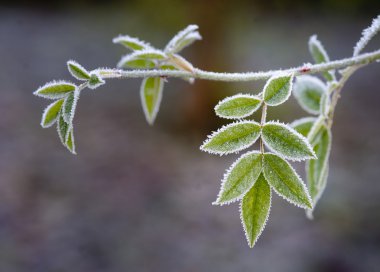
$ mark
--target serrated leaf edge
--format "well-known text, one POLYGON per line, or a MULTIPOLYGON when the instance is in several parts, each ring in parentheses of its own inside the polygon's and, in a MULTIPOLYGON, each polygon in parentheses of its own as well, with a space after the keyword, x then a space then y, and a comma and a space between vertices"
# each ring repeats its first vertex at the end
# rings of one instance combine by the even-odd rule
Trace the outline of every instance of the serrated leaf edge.
POLYGON ((214 136, 231 127, 236 125, 243 124, 255 124, 261 127, 259 123, 254 121, 243 120, 239 120, 223 126, 217 130, 208 135, 206 140, 204 140, 204 141, 200 147, 200 150, 208 153, 222 156, 223 155, 235 153, 236 154, 240 151, 245 149, 249 147, 255 143, 260 136, 261 134, 261 129, 257 137, 253 142, 246 145, 242 146, 237 150, 224 152, 217 152, 210 150, 204 148, 204 147, 214 136))
POLYGON ((40 97, 53 100, 65 98, 71 91, 65 92, 67 93, 62 93, 58 95, 52 95, 40 94, 39 92, 44 89, 52 86, 61 84, 70 85, 74 87, 74 91, 78 87, 73 83, 69 81, 63 80, 54 80, 49 82, 48 82, 42 86, 40 86, 37 90, 33 92, 33 94, 39 97, 40 97))
POLYGON ((273 76, 268 80, 264 86, 263 91, 263 101, 269 106, 277 106, 283 103, 288 100, 292 92, 293 87, 294 75, 295 74, 286 74, 280 73, 278 74, 273 76), (280 79, 278 78, 283 78, 285 77, 289 77, 290 84, 289 88, 290 90, 287 95, 285 99, 281 102, 273 104, 274 103, 267 103, 267 101, 265 101, 265 94, 266 90, 273 80, 280 79))
POLYGON ((272 190, 276 192, 276 194, 285 200, 294 205, 297 207, 307 210, 313 209, 313 203, 311 199, 310 194, 307 187, 302 179, 295 170, 292 166, 287 160, 280 156, 274 153, 268 152, 266 153, 265 152, 263 158, 264 156, 263 173, 265 178, 268 182, 272 190), (306 194, 308 200, 311 206, 312 207, 310 207, 303 205, 300 204, 286 197, 276 190, 271 184, 265 176, 264 166, 265 162, 265 154, 270 154, 277 156, 284 160, 288 165, 291 169, 297 178, 300 182, 306 194))
POLYGON ((245 226, 242 211, 242 200, 240 201, 239 206, 239 212, 240 218, 244 233, 244 235, 250 248, 253 248, 256 243, 261 236, 267 224, 271 210, 272 206, 272 188, 268 182, 266 181, 268 185, 270 188, 270 196, 268 212, 265 220, 263 225, 256 238, 252 243, 250 242, 248 236, 248 232, 245 226))
POLYGON ((258 178, 262 172, 263 164, 262 166, 263 161, 261 161, 261 171, 260 172, 256 179, 248 189, 238 197, 235 198, 228 201, 220 202, 220 198, 221 198, 225 188, 225 184, 227 183, 228 178, 232 171, 240 161, 246 157, 251 155, 253 154, 257 154, 261 156, 261 160, 262 160, 262 155, 260 152, 256 151, 251 151, 244 154, 234 161, 232 165, 228 168, 224 174, 221 184, 221 185, 217 198, 211 205, 220 206, 228 205, 242 199, 247 192, 252 188, 256 182, 258 178))
POLYGON ((240 119, 245 118, 251 115, 258 110, 261 106, 263 102, 263 101, 259 96, 255 95, 253 95, 240 93, 235 95, 227 97, 220 101, 218 103, 214 108, 216 115, 222 118, 229 119, 240 119), (228 116, 220 114, 217 111, 220 106, 224 103, 225 103, 237 98, 251 98, 259 100, 260 102, 257 107, 252 110, 248 113, 244 115, 236 116, 228 116))
POLYGON ((74 60, 71 60, 67 61, 67 67, 70 74, 75 78, 79 80, 84 81, 88 80, 90 76, 90 73, 84 67, 74 60), (88 78, 82 78, 77 76, 72 70, 70 66, 71 65, 76 66, 85 74, 87 74, 88 78))
POLYGON ((277 121, 269 121, 264 124, 263 127, 268 124, 273 124, 281 126, 284 128, 289 130, 304 141, 306 145, 309 150, 313 155, 312 156, 308 156, 297 158, 287 156, 282 154, 278 152, 268 145, 268 144, 265 140, 263 136, 262 138, 264 143, 266 147, 272 151, 272 153, 286 160, 296 161, 300 162, 301 161, 312 159, 317 159, 316 155, 314 151, 307 138, 306 138, 301 134, 294 129, 289 125, 287 125, 284 123, 277 121))

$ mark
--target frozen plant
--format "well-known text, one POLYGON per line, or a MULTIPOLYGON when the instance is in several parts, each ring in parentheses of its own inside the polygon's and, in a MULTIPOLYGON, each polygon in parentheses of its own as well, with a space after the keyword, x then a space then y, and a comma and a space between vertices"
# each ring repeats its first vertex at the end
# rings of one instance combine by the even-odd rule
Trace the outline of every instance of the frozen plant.
POLYGON ((253 247, 264 228, 270 212, 272 191, 291 203, 306 210, 307 217, 312 218, 312 213, 326 186, 329 168, 329 158, 332 141, 331 129, 335 110, 343 86, 353 73, 360 68, 372 62, 380 60, 380 50, 362 54, 364 48, 380 29, 380 16, 377 16, 369 27, 364 30, 361 37, 355 46, 353 56, 340 60, 330 61, 328 54, 315 34, 310 37, 308 45, 315 64, 306 64, 293 68, 261 72, 235 73, 219 73, 206 71, 196 68, 179 54, 181 50, 202 38, 196 25, 190 25, 172 38, 163 50, 154 47, 148 43, 126 35, 117 36, 112 42, 125 46, 131 52, 122 57, 115 69, 101 68, 89 71, 73 60, 67 61, 68 71, 82 84, 75 84, 68 81, 52 81, 37 89, 34 94, 54 101, 43 111, 41 126, 45 128, 56 124, 59 137, 64 146, 75 154, 75 147, 73 121, 80 94, 85 88, 96 89, 105 84, 105 80, 113 78, 143 78, 140 93, 143 110, 149 124, 154 124, 162 99, 164 83, 167 77, 181 78, 191 83, 196 79, 224 81, 243 81, 266 80, 263 90, 256 94, 238 94, 224 99, 216 105, 215 112, 219 117, 234 120, 209 136, 201 146, 201 150, 214 154, 223 155, 240 152, 249 148, 256 142, 260 141, 259 150, 249 150, 239 157, 225 173, 222 181, 221 188, 214 205, 223 205, 239 201, 241 220, 249 246, 253 247), (287 101, 292 93, 300 105, 310 116, 304 117, 289 124, 266 120, 267 111, 287 101), (288 161, 306 161, 307 187, 288 161), (261 108, 261 120, 257 121, 248 118, 261 108), (310 74, 319 74, 323 75, 324 81, 310 74))

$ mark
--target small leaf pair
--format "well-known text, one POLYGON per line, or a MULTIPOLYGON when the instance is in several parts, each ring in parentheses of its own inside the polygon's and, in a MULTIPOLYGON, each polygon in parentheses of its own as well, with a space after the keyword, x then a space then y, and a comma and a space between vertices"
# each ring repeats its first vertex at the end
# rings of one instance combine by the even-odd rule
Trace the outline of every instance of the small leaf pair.
POLYGON ((52 126, 55 123, 57 123, 57 130, 62 143, 73 153, 75 154, 75 147, 72 122, 74 117, 77 102, 79 98, 80 91, 77 86, 69 82, 63 81, 55 81, 46 84, 34 92, 35 95, 50 99, 58 99, 52 103, 44 110, 41 122, 41 126, 45 128, 52 126))
POLYGON ((209 153, 222 155, 237 152, 247 148, 254 144, 261 135, 265 144, 273 151, 287 159, 296 160, 302 160, 315 158, 315 155, 306 138, 288 126, 277 122, 271 122, 265 123, 262 127, 259 123, 252 121, 239 121, 223 127, 219 130, 208 137, 201 147, 201 150, 209 152, 209 153))
MULTIPOLYGON (((191 63, 179 55, 177 53, 197 40, 202 38, 197 30, 198 26, 194 25, 190 25, 173 37, 167 45, 164 50, 160 50, 153 47, 149 44, 136 38, 125 35, 114 38, 112 42, 120 44, 133 51, 132 53, 122 57, 117 66, 122 68, 145 69, 152 69, 154 68, 166 70, 179 70, 191 72, 195 72, 191 63)), ((146 119, 149 124, 153 124, 159 110, 163 92, 164 78, 158 77, 153 78, 145 78, 142 83, 140 89, 140 93, 141 101, 146 119)), ((192 77, 184 80, 186 80, 192 83, 194 79, 192 77)))

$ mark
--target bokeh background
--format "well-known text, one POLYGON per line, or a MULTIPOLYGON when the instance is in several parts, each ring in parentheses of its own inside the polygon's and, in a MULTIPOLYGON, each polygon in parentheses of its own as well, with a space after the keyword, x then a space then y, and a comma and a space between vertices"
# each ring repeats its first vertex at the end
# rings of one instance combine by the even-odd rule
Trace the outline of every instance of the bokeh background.
MULTIPOLYGON (((349 0, 297 1, 232 1, 210 0, 176 1, 172 0, 98 1, 36 1, 0 2, 0 272, 46 272, 195 271, 332 271, 380 271, 380 106, 380 64, 372 64, 357 72, 347 84, 337 109, 333 132, 334 137, 328 186, 312 221, 306 219, 303 211, 274 196, 270 220, 255 249, 248 249, 240 222, 237 204, 221 207, 210 205, 217 195, 224 170, 238 157, 234 155, 224 157, 212 156, 198 151, 207 134, 227 122, 216 117, 212 109, 219 99, 237 92, 259 92, 265 82, 239 84, 198 81, 192 86, 178 79, 169 79, 158 118, 153 128, 146 124, 140 104, 139 91, 140 80, 111 80, 95 91, 85 91, 81 97, 75 120, 78 156, 73 156, 61 145, 54 129, 41 129, 39 124, 42 111, 49 101, 31 95, 37 87, 53 79, 71 79, 64 62, 72 58, 91 70, 100 66, 113 67, 126 50, 110 41, 119 34, 137 36, 161 48, 179 30, 191 23, 199 24, 204 40, 185 50, 183 55, 199 68, 217 71, 247 71, 290 67, 311 61, 307 47, 308 36, 317 33, 333 60, 349 56, 362 31, 380 11, 380 1, 349 0)), ((269 112, 269 118, 288 122, 306 115, 293 100, 269 112)), ((380 48, 378 36, 369 46, 368 50, 380 48)), ((295 165, 303 174, 303 164, 295 165)))

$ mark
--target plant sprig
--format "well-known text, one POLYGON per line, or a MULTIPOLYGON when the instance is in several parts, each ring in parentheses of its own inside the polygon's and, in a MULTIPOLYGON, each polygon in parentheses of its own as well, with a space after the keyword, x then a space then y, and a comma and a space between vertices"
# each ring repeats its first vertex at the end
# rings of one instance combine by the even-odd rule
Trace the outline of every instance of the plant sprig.
POLYGON ((235 121, 212 133, 203 143, 201 150, 214 154, 223 155, 240 152, 249 148, 256 142, 260 142, 259 150, 249 150, 239 157, 225 172, 219 193, 214 205, 226 205, 240 200, 240 216, 249 247, 253 247, 263 230, 268 219, 271 205, 272 191, 291 203, 306 210, 307 216, 312 219, 312 213, 327 184, 332 137, 331 130, 335 109, 343 87, 352 74, 360 68, 372 62, 380 60, 380 50, 367 53, 361 53, 370 40, 380 31, 380 16, 377 16, 369 27, 364 30, 360 39, 354 48, 353 57, 331 61, 324 47, 315 34, 309 38, 308 46, 315 63, 309 63, 293 68, 261 72, 237 73, 221 73, 204 71, 195 67, 178 53, 182 50, 201 38, 196 25, 190 25, 172 38, 163 50, 154 47, 146 42, 127 35, 121 35, 113 39, 114 43, 122 45, 132 52, 122 57, 115 69, 101 68, 89 71, 77 62, 71 60, 67 62, 68 70, 74 78, 82 83, 77 85, 68 81, 52 81, 37 89, 33 94, 53 101, 43 112, 41 126, 46 128, 56 124, 60 140, 72 153, 76 154, 73 125, 74 117, 81 91, 86 88, 96 89, 105 83, 105 79, 118 78, 143 78, 140 90, 140 95, 144 113, 148 123, 153 125, 162 102, 164 84, 167 77, 178 77, 191 83, 196 79, 213 80, 230 82, 241 81, 267 80, 261 92, 235 95, 224 99, 216 105, 215 112, 219 117, 235 121), (286 102, 292 93, 302 108, 312 116, 304 117, 288 124, 266 119, 267 111, 286 102), (289 162, 305 161, 307 187, 289 162), (248 118, 261 107, 261 122, 248 118), (319 74, 323 75, 324 81, 310 74, 319 74))

